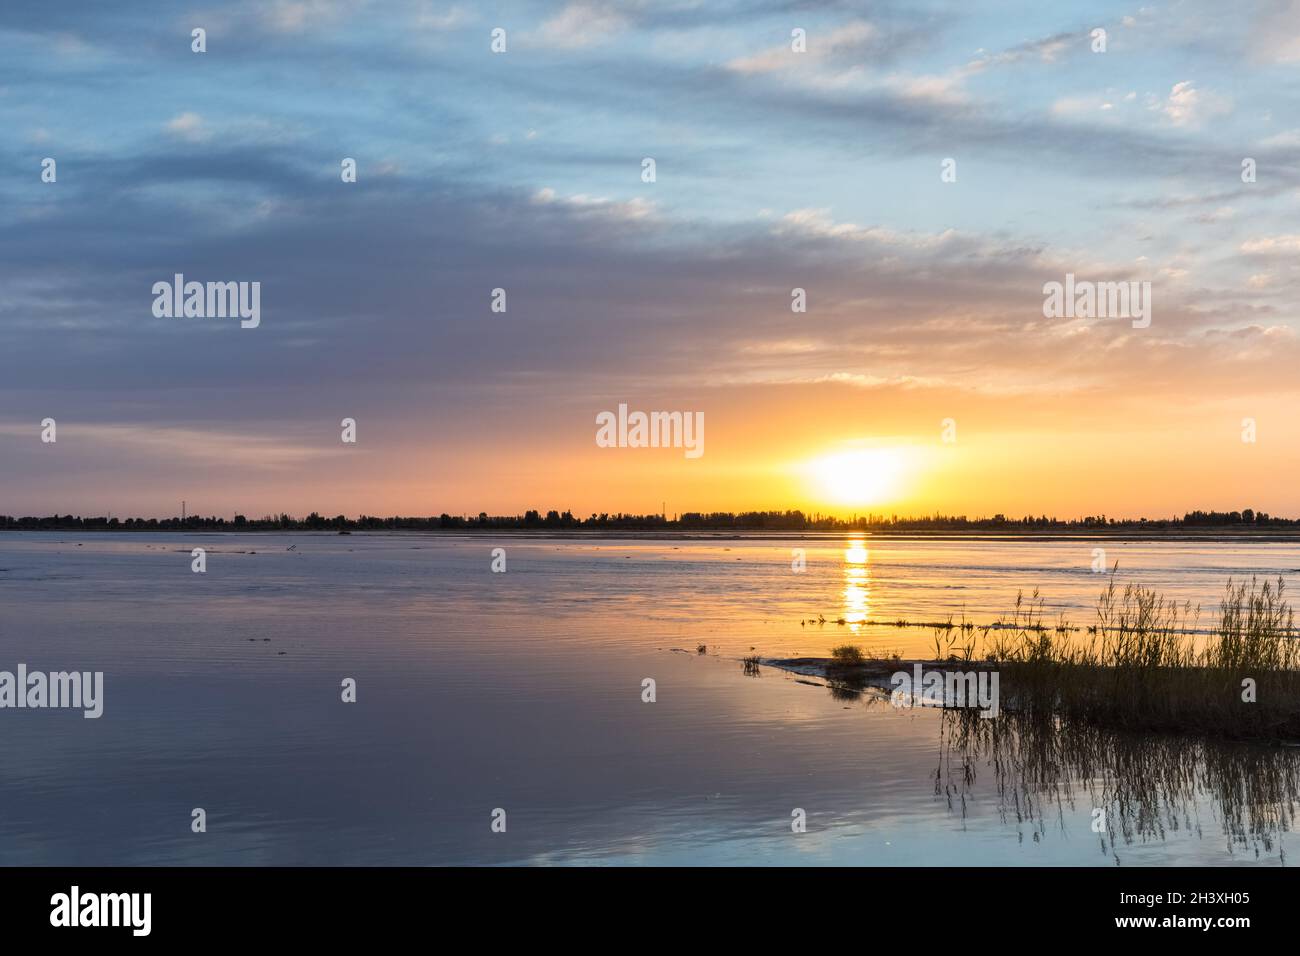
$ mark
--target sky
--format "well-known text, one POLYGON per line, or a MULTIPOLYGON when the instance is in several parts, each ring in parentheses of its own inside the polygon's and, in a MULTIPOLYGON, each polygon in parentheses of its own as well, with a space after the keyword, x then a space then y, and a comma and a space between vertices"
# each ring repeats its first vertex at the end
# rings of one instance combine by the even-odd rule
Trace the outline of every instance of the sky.
POLYGON ((1201 507, 1300 516, 1300 342, 1300 0, 1223 3, 709 2, 434 3, 411 0, 277 0, 212 4, 7 0, 0 7, 0 514, 146 515, 201 514, 515 514, 529 508, 632 513, 791 508, 838 513, 1168 516, 1201 507), (260 282, 260 322, 154 315, 153 285, 181 273, 187 280, 260 282), (597 444, 597 415, 619 408, 704 415, 703 453, 597 444), (1044 285, 1066 279, 1150 283, 1151 320, 1044 315, 1044 285), (342 419, 356 420, 356 442, 342 442, 342 419), (206 53, 192 51, 194 28, 206 30, 206 53), (343 182, 343 159, 356 160, 356 182, 343 182))

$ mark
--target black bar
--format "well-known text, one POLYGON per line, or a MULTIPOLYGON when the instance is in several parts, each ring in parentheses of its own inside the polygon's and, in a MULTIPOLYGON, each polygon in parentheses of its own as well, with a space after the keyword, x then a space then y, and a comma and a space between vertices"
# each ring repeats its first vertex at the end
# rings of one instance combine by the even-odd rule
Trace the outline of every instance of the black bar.
POLYGON ((7 940, 35 937, 87 943, 111 940, 216 943, 282 939, 299 943, 374 942, 424 936, 448 945, 462 931, 486 940, 517 939, 539 945, 547 938, 589 939, 597 926, 625 932, 627 940, 677 930, 762 939, 775 923, 818 937, 910 939, 916 944, 998 939, 1002 932, 1043 943, 1108 938, 1182 939, 1196 935, 1229 942, 1258 929, 1280 933, 1294 922, 1294 881, 1281 868, 1039 869, 950 868, 728 869, 149 868, 49 869, 0 870, 0 913, 7 940), (150 933, 138 938, 131 927, 52 927, 52 898, 75 887, 82 894, 150 893, 150 933), (1165 919, 1247 919, 1248 925, 1161 925, 1165 919), (1117 919, 1155 919, 1155 926, 1117 926, 1117 919))

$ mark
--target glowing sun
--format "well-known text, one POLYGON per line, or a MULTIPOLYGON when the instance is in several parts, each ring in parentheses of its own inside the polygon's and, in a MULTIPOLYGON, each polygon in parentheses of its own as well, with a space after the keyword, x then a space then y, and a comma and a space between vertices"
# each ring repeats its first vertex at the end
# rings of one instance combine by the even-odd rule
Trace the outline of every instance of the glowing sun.
POLYGON ((868 449, 841 453, 821 458, 810 463, 810 473, 817 490, 828 499, 841 505, 861 505, 878 503, 895 497, 901 490, 906 471, 906 461, 902 451, 895 449, 868 449))

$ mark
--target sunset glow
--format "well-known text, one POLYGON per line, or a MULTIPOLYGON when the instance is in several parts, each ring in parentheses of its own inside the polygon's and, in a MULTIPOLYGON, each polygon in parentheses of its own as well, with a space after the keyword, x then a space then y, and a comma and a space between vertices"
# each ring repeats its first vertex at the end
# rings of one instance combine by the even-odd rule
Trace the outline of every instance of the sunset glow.
POLYGON ((904 453, 893 449, 868 449, 835 454, 811 462, 810 469, 817 494, 836 506, 885 504, 897 496, 902 486, 907 469, 904 453))

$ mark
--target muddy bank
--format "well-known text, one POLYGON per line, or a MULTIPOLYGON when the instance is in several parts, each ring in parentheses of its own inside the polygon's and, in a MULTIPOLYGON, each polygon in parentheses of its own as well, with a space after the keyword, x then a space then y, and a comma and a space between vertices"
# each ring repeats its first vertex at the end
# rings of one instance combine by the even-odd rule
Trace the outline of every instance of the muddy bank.
POLYGON ((976 661, 909 659, 874 659, 852 664, 841 663, 831 658, 806 657, 794 658, 760 658, 747 658, 745 662, 760 666, 768 666, 800 675, 818 677, 826 680, 849 681, 870 687, 891 688, 893 675, 902 671, 912 676, 918 664, 923 671, 974 673, 994 671, 996 666, 988 662, 976 661))

